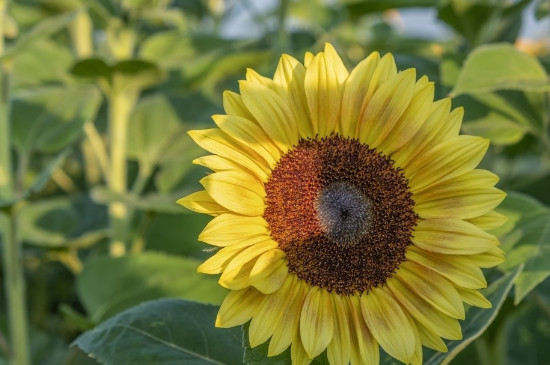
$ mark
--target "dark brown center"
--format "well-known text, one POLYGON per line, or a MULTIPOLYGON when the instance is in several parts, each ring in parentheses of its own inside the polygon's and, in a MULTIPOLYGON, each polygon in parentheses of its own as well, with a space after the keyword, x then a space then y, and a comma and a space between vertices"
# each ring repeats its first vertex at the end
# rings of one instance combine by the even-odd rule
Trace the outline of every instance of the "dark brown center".
POLYGON ((411 234, 418 218, 414 211, 414 204, 408 187, 408 183, 400 169, 395 167, 392 160, 356 140, 334 135, 325 138, 303 140, 280 159, 266 185, 267 204, 264 215, 271 231, 271 235, 286 254, 290 271, 313 286, 317 286, 346 295, 367 291, 386 282, 404 260, 407 246, 411 244, 411 234))

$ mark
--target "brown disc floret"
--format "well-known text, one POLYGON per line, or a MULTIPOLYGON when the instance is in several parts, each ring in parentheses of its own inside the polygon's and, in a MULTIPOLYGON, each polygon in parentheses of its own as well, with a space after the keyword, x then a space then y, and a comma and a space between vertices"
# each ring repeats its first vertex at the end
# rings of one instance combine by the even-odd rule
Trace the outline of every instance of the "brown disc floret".
POLYGON ((302 140, 279 160, 265 186, 267 201, 264 217, 268 223, 272 236, 286 254, 290 271, 313 286, 317 286, 346 295, 367 291, 386 282, 405 259, 406 248, 411 244, 411 234, 417 220, 407 181, 400 169, 396 168, 392 160, 356 140, 335 135, 319 139, 302 140))

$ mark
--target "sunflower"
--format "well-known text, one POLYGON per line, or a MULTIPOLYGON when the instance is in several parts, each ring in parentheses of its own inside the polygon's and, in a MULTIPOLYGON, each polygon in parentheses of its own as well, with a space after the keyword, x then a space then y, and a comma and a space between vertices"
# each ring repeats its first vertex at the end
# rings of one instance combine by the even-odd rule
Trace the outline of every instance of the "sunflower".
POLYGON ((307 53, 303 64, 290 56, 283 54, 272 80, 250 70, 239 84, 240 93, 225 91, 223 101, 226 114, 212 116, 217 128, 188 132, 195 142, 211 154, 193 161, 213 171, 200 181, 204 189, 177 201, 188 209, 213 216, 198 238, 219 250, 199 267, 199 273, 220 274, 219 284, 230 290, 219 311, 215 326, 230 327, 249 323, 249 340, 252 348, 269 340, 268 356, 278 355, 291 346, 292 364, 306 364, 326 350, 330 364, 379 364, 379 349, 406 364, 422 364, 422 346, 441 351, 448 351, 442 339, 461 339, 460 320, 465 318, 464 303, 488 309, 492 304, 477 291, 487 285, 481 269, 501 263, 504 256, 495 237, 486 231, 501 225, 505 217, 493 211, 506 195, 494 186, 499 178, 491 172, 476 168, 489 146, 487 139, 459 134, 463 113, 461 108, 451 110, 450 99, 434 100, 434 86, 425 76, 417 80, 415 69, 399 71, 391 54, 372 53, 349 73, 333 47, 329 44, 317 55, 307 53))

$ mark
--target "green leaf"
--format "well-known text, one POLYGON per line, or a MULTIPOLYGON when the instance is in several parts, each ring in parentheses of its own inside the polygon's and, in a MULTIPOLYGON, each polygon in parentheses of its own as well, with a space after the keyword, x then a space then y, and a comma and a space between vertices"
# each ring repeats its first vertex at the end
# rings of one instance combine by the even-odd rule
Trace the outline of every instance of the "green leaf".
POLYGON ((141 166, 151 170, 174 144, 187 137, 183 126, 176 112, 166 97, 160 94, 156 94, 142 99, 133 112, 130 119, 128 133, 128 142, 127 151, 128 157, 138 160, 141 166))
POLYGON ((34 42, 22 53, 18 57, 14 65, 13 74, 14 90, 22 87, 39 86, 45 84, 63 83, 66 84, 70 82, 70 77, 68 71, 74 61, 74 57, 70 49, 48 39, 41 39, 34 42), (44 67, 44 60, 56 60, 49 63, 48 67, 44 67))
POLYGON ((101 58, 92 57, 75 63, 71 69, 71 73, 77 76, 96 79, 99 79, 106 91, 109 91, 111 87, 115 87, 126 90, 138 91, 144 89, 160 82, 164 79, 164 74, 158 66, 151 62, 139 59, 132 59, 120 61, 112 65, 110 65, 101 58))
POLYGON ((174 365, 178 364, 201 365, 213 364, 222 365, 242 364, 243 354, 241 343, 241 332, 239 328, 223 329, 214 327, 215 318, 219 307, 174 299, 164 299, 146 303, 130 309, 106 321, 93 330, 85 333, 76 339, 72 345, 76 345, 103 364, 110 365, 128 364, 137 365, 149 365, 153 364, 174 365))
POLYGON ((495 341, 498 345, 498 353, 502 355, 503 361, 498 363, 505 365, 519 364, 524 365, 538 365, 543 364, 545 360, 550 358, 550 326, 549 307, 541 304, 537 305, 533 303, 526 303, 512 314, 506 317, 501 329, 497 332, 497 338, 495 341))
POLYGON ((82 272, 77 280, 77 289, 83 304, 92 320, 98 322, 112 316, 121 311, 145 301, 165 297, 177 297, 209 303, 221 303, 226 291, 218 285, 215 277, 199 274, 196 270, 201 261, 151 252, 146 252, 139 254, 117 258, 109 257, 99 257, 86 262, 82 272))
POLYGON ((521 240, 521 244, 516 249, 530 250, 530 256, 524 255, 527 260, 523 269, 516 281, 514 301, 516 305, 540 283, 550 276, 550 213, 539 217, 519 227, 519 228, 525 232, 521 240))
POLYGON ((463 127, 465 132, 470 134, 482 136, 491 140, 491 143, 499 145, 508 145, 517 143, 528 133, 535 134, 541 117, 538 110, 531 102, 523 92, 508 90, 489 93, 484 93, 472 95, 462 95, 453 100, 459 105, 464 106, 465 113, 463 127))
POLYGON ((156 63, 166 69, 173 69, 181 67, 182 63, 197 53, 192 44, 192 41, 189 36, 183 36, 181 31, 167 31, 154 34, 146 39, 140 49, 140 56, 144 59, 156 63))
POLYGON ((481 46, 475 49, 466 60, 452 94, 457 95, 466 93, 474 94, 499 90, 507 90, 542 91, 550 89, 550 82, 545 70, 537 59, 533 56, 520 51, 508 44, 494 44, 481 46))
POLYGON ((31 186, 22 194, 14 199, 10 200, 4 200, 0 199, 0 208, 5 209, 10 207, 17 202, 27 199, 31 197, 42 190, 48 182, 53 171, 58 168, 62 164, 69 153, 69 149, 65 149, 51 160, 43 169, 38 176, 31 186))
POLYGON ((35 41, 42 38, 45 38, 55 33, 70 24, 75 18, 79 11, 70 12, 55 16, 49 17, 39 23, 29 31, 19 36, 14 45, 8 48, 0 58, 0 60, 12 60, 24 52, 35 41))
POLYGON ((145 211, 149 211, 176 214, 184 212, 183 208, 175 202, 182 196, 179 193, 174 195, 154 193, 150 193, 142 197, 139 197, 134 194, 130 193, 121 194, 121 193, 114 192, 104 187, 98 186, 92 189, 91 194, 92 199, 97 203, 106 204, 114 202, 122 202, 126 205, 133 208, 145 211))
POLYGON ((94 119, 101 102, 101 96, 97 88, 81 85, 66 87, 53 86, 49 87, 43 87, 30 91, 22 91, 14 95, 12 106, 12 141, 17 150, 21 153, 27 154, 36 151, 48 153, 56 152, 74 142, 82 133, 84 123, 88 120, 94 119))
POLYGON ((511 289, 515 280, 521 269, 520 267, 514 271, 508 273, 489 285, 489 287, 481 291, 484 296, 492 303, 492 308, 486 309, 471 307, 466 311, 466 319, 461 323, 463 338, 457 341, 446 341, 448 349, 448 353, 436 353, 424 361, 424 365, 446 365, 461 351, 482 334, 493 321, 497 315, 503 303, 511 289))

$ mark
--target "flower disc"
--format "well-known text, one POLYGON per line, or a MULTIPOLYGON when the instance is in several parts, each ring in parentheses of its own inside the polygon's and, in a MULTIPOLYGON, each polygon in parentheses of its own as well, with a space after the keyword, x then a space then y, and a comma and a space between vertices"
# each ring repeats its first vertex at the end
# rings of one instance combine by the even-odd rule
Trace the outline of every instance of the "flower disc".
POLYGON ((266 195, 266 208, 264 214, 273 238, 286 255, 289 270, 312 286, 317 286, 342 294, 362 293, 384 283, 404 260, 407 247, 411 242, 411 233, 417 218, 413 209, 414 205, 406 180, 390 159, 356 140, 334 135, 316 140, 301 140, 298 145, 280 159, 265 187, 266 195))
POLYGON ((217 248, 215 254, 198 267, 200 272, 220 275, 219 283, 230 290, 219 311, 216 325, 224 328, 249 323, 249 340, 252 348, 269 340, 268 356, 278 355, 291 346, 292 364, 306 364, 325 351, 330 365, 379 364, 379 346, 389 355, 407 364, 422 364, 422 346, 447 352, 443 339, 461 339, 460 319, 465 319, 464 303, 486 308, 492 305, 477 291, 487 285, 481 269, 497 265, 505 258, 496 238, 486 231, 500 226, 505 219, 493 210, 506 195, 494 186, 499 178, 490 172, 476 168, 488 148, 487 139, 459 134, 463 113, 461 107, 451 111, 450 99, 434 101, 434 86, 425 76, 417 80, 414 68, 398 72, 392 56, 373 53, 349 72, 330 43, 322 53, 306 55, 304 64, 287 55, 282 56, 273 78, 262 77, 250 69, 239 84, 240 93, 224 92, 224 115, 213 115, 217 128, 188 132, 196 143, 212 154, 193 161, 213 171, 200 181, 204 188, 177 201, 188 209, 213 216, 198 239, 217 248))

